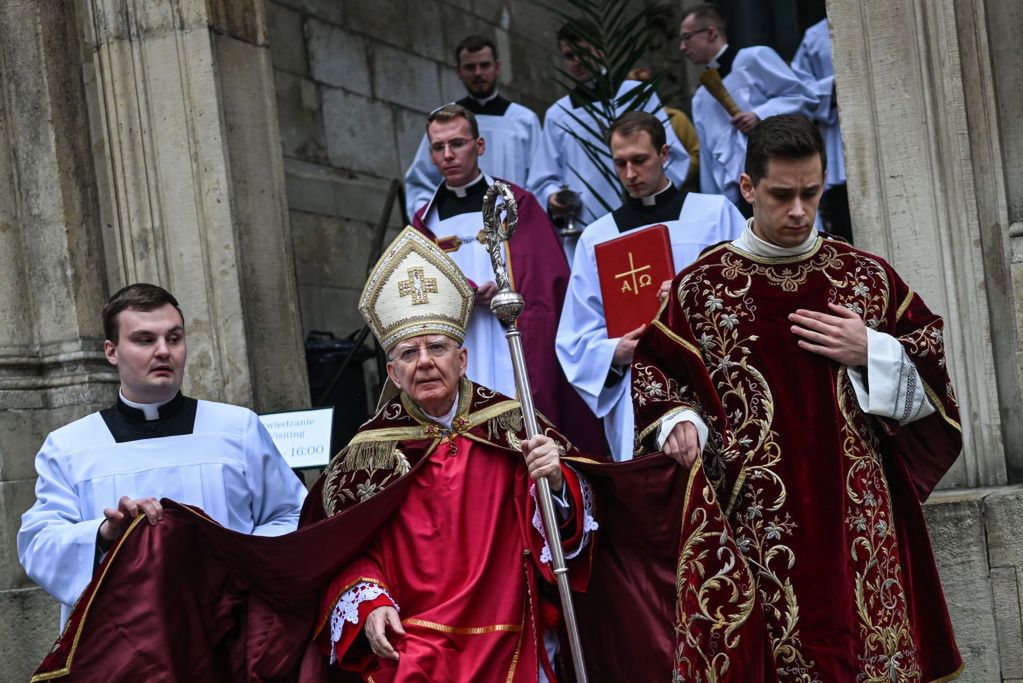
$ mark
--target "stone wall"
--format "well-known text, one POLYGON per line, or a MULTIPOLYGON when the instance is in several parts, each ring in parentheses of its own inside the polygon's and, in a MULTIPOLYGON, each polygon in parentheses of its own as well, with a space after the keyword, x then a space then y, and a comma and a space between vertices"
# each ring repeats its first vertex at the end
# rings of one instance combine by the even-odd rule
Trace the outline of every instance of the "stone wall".
POLYGON ((964 683, 1023 682, 1023 538, 1019 533, 1019 520, 1023 518, 1023 486, 1008 487, 942 491, 933 495, 924 509, 947 603, 965 665, 960 681, 964 683))
MULTIPOLYGON (((328 330, 343 336, 362 327, 356 304, 366 274, 370 236, 380 219, 391 178, 402 179, 424 132, 426 114, 439 105, 465 97, 465 92, 453 69, 455 45, 465 36, 475 32, 494 38, 502 64, 500 88, 505 95, 541 113, 562 93, 553 79, 557 56, 554 20, 539 0, 442 0, 369 3, 356 0, 266 0, 296 272, 304 330, 328 330)), ((401 209, 397 204, 388 221, 391 234, 401 227, 401 209)))
POLYGON ((100 311, 111 291, 139 279, 166 285, 182 303, 189 335, 189 359, 184 390, 200 398, 229 401, 263 411, 308 405, 273 82, 262 0, 160 0, 151 2, 114 0, 11 0, 0 4, 0 583, 0 681, 26 681, 58 634, 57 604, 29 581, 17 560, 16 537, 22 513, 34 502, 34 456, 48 432, 112 402, 118 378, 103 356, 100 311))
POLYGON ((936 559, 965 665, 962 682, 1023 681, 1023 561, 1019 540, 1023 444, 1020 414, 1020 312, 1023 308, 1020 236, 1020 169, 1016 160, 1022 152, 1018 112, 1023 96, 1019 3, 996 0, 906 0, 899 2, 848 3, 830 0, 828 6, 849 184, 849 195, 858 245, 885 256, 946 321, 945 345, 961 408, 965 451, 925 508, 936 559))

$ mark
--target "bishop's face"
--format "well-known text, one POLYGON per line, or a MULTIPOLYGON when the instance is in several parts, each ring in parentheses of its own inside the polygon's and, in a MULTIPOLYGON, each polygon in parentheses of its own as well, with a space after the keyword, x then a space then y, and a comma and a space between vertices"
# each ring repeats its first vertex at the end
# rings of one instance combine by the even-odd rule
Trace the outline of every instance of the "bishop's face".
POLYGON ((474 137, 469 121, 460 116, 446 121, 437 120, 430 123, 427 131, 433 163, 449 185, 455 187, 465 186, 479 175, 478 158, 484 153, 485 145, 483 137, 474 137))
POLYGON ((150 311, 127 309, 118 314, 116 322, 118 329, 118 340, 116 344, 110 340, 104 341, 104 349, 108 361, 117 368, 124 397, 131 401, 141 403, 163 403, 174 397, 181 387, 187 352, 183 320, 178 310, 169 303, 150 311))
POLYGON ((783 247, 795 247, 805 242, 813 230, 817 209, 824 187, 824 174, 821 156, 815 155, 799 159, 772 158, 768 161, 765 175, 754 185, 749 175, 742 173, 740 180, 740 189, 744 198, 753 208, 753 231, 756 236, 772 244, 783 247))
POLYGON ((668 148, 665 144, 660 151, 654 145, 650 133, 644 130, 637 130, 625 136, 616 131, 610 139, 610 148, 617 175, 631 197, 640 198, 652 195, 666 187, 667 181, 663 168, 668 156, 668 148))
POLYGON ((446 336, 433 334, 417 336, 398 343, 390 353, 390 360, 387 364, 387 373, 392 382, 430 415, 437 417, 445 415, 454 403, 460 378, 465 374, 467 363, 467 350, 458 346, 454 340, 446 336))

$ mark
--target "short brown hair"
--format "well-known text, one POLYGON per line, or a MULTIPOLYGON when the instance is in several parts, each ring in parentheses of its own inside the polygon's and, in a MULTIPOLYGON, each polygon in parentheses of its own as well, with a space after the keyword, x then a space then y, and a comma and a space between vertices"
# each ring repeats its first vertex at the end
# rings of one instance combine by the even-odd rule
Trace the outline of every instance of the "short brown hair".
POLYGON ((182 325, 184 318, 178 302, 168 291, 159 286, 147 283, 135 283, 122 288, 112 296, 102 311, 102 317, 105 338, 115 344, 119 344, 118 315, 125 310, 151 311, 168 304, 172 305, 182 317, 182 325))
POLYGON ((724 34, 727 24, 718 7, 712 3, 702 3, 685 9, 680 20, 683 21, 690 16, 694 16, 696 20, 700 21, 706 26, 714 26, 719 34, 724 34))
POLYGON ((456 65, 460 65, 460 58, 462 50, 471 53, 476 53, 486 48, 490 48, 494 60, 498 60, 498 54, 494 42, 490 39, 484 36, 477 34, 473 34, 464 38, 455 48, 455 61, 456 65))
POLYGON ((666 143, 666 135, 663 124, 657 117, 652 114, 642 111, 631 111, 623 114, 614 121, 608 130, 606 136, 606 141, 609 145, 615 132, 622 136, 627 136, 637 132, 644 131, 648 133, 656 150, 660 151, 666 143))
POLYGON ((475 115, 470 111, 464 107, 456 103, 450 103, 436 109, 429 114, 427 122, 427 130, 429 129, 429 125, 435 121, 446 122, 460 117, 465 119, 469 122, 474 139, 479 137, 479 130, 475 115))
POLYGON ((766 175, 769 161, 774 158, 797 160, 819 155, 823 172, 826 167, 826 153, 822 137, 817 126, 803 115, 777 115, 766 118, 758 124, 749 135, 745 160, 745 171, 754 186, 766 175))

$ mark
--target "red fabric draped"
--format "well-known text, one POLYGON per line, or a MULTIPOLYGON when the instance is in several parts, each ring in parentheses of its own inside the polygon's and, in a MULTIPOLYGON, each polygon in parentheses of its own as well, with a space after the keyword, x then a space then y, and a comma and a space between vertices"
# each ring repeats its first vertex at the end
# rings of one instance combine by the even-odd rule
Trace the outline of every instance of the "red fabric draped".
MULTIPOLYGON (((35 680, 120 682, 145 680, 218 681, 347 681, 360 679, 326 664, 312 640, 334 604, 323 599, 340 573, 385 547, 397 563, 413 563, 438 576, 437 587, 453 594, 463 588, 473 591, 472 601, 443 603, 434 612, 422 607, 419 618, 451 626, 480 626, 495 618, 522 626, 524 605, 528 628, 496 643, 483 654, 500 656, 523 635, 515 680, 532 679, 537 673, 539 632, 549 621, 558 595, 540 584, 554 580, 548 565, 538 563, 543 541, 531 526, 534 504, 521 454, 510 445, 525 437, 515 403, 463 380, 455 458, 435 430, 412 417, 399 396, 362 429, 408 430, 401 452, 409 470, 389 470, 387 465, 326 474, 309 493, 299 531, 280 537, 254 537, 226 530, 194 509, 164 499, 165 519, 155 527, 136 522, 109 553, 72 613, 66 629, 38 669, 35 680), (404 549, 401 534, 428 534, 423 515, 431 510, 451 522, 450 543, 404 549), (474 566, 493 573, 476 586, 470 574, 474 566), (495 519, 474 518, 464 506, 476 506, 495 519), (454 473, 438 465, 438 458, 458 459, 454 473), (332 497, 342 502, 328 517, 323 503, 332 497), (396 519, 418 527, 385 531, 396 519)), ((413 657, 443 672, 441 648, 465 646, 456 632, 449 641, 412 637, 413 657)), ((420 575, 420 582, 401 589, 397 599, 409 601, 401 617, 414 616, 431 592, 431 581, 420 575)), ((563 523, 566 547, 579 543, 582 531, 582 516, 573 513, 563 523)), ((591 560, 586 550, 571 575, 573 589, 584 591, 591 560)), ((571 473, 566 479, 577 511, 582 505, 579 483, 571 473)), ((579 454, 543 420, 540 426, 575 456, 579 454)), ((464 662, 489 672, 483 656, 464 662)))

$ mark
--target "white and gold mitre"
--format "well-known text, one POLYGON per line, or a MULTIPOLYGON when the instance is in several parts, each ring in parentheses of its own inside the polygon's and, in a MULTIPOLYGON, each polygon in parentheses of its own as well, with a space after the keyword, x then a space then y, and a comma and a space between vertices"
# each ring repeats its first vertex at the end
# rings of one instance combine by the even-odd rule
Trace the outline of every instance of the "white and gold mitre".
POLYGON ((389 351, 402 340, 425 334, 442 334, 463 343, 473 304, 474 293, 456 263, 424 235, 411 227, 406 227, 386 249, 374 267, 362 292, 359 303, 360 312, 383 347, 389 351))

